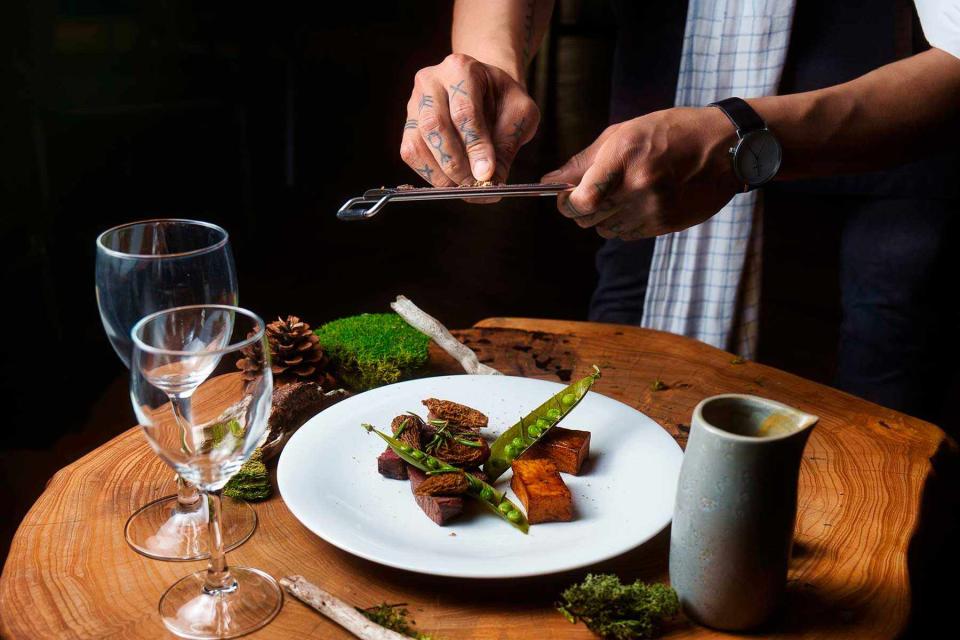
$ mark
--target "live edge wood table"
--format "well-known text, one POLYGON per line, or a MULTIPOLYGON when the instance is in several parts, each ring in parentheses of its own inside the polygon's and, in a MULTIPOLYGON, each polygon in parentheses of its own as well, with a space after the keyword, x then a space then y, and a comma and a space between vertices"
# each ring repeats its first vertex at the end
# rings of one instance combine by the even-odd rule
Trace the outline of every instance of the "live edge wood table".
MULTIPOLYGON (((505 373, 561 381, 582 375, 596 362, 604 373, 595 390, 631 405, 653 418, 684 446, 693 407, 705 396, 728 392, 754 393, 784 402, 822 417, 806 448, 801 470, 796 547, 791 563, 786 611, 762 637, 823 638, 893 638, 905 628, 911 604, 907 567, 907 547, 918 522, 922 492, 931 470, 931 457, 950 442, 937 427, 756 363, 741 363, 730 354, 682 337, 624 326, 495 317, 456 334, 488 363, 505 373), (667 389, 655 390, 651 384, 660 377, 667 389)), ((0 632, 8 638, 152 638, 166 635, 157 612, 158 598, 171 583, 204 564, 151 561, 135 553, 123 541, 123 522, 141 504, 175 491, 170 472, 151 451, 137 429, 131 429, 56 474, 18 529, 0 580, 0 632)), ((583 625, 571 626, 550 606, 563 586, 581 578, 588 570, 541 578, 504 581, 458 581, 397 571, 350 556, 319 539, 296 521, 278 494, 256 507, 261 524, 252 538, 228 556, 231 563, 262 568, 276 577, 298 573, 352 604, 365 605, 406 602, 421 629, 443 638, 591 638, 583 625)), ((290 597, 274 622, 251 638, 349 638, 342 629, 290 597)), ((655 581, 666 581, 669 530, 640 548, 592 569, 655 581)), ((668 629, 669 638, 726 636, 681 620, 668 629)), ((457 373, 457 364, 443 353, 431 355, 431 373, 457 373)))

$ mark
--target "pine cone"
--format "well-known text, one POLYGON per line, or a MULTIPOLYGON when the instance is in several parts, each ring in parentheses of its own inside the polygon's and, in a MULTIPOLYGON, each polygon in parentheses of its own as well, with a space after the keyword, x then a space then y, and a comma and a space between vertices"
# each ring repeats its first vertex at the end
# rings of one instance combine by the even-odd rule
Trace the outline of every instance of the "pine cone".
MULTIPOLYGON (((325 370, 327 359, 319 343, 319 338, 310 330, 310 325, 295 316, 289 316, 285 319, 279 318, 266 326, 266 335, 271 353, 271 366, 275 379, 280 382, 298 380, 316 380, 326 389, 333 388, 336 382, 325 370)), ((262 358, 261 347, 259 342, 244 350, 244 358, 238 360, 237 365, 248 379, 255 376, 262 358)))

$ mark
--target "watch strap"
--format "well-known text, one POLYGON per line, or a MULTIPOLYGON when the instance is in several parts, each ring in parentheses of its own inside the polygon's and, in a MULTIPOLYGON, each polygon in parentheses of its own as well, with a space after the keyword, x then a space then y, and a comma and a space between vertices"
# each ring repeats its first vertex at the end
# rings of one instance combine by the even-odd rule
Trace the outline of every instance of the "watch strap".
POLYGON ((742 137, 749 132, 766 128, 766 124, 763 120, 750 105, 740 98, 736 97, 731 97, 710 104, 709 106, 713 106, 719 108, 728 118, 737 130, 738 137, 742 137))

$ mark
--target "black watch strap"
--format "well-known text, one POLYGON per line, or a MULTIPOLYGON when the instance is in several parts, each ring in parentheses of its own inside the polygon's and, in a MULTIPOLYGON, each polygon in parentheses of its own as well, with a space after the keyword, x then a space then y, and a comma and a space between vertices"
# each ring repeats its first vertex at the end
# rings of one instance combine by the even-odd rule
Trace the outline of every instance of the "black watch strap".
POLYGON ((742 137, 749 132, 766 128, 766 124, 753 108, 743 100, 737 97, 732 97, 712 103, 707 106, 714 106, 722 110, 736 128, 738 136, 742 137))

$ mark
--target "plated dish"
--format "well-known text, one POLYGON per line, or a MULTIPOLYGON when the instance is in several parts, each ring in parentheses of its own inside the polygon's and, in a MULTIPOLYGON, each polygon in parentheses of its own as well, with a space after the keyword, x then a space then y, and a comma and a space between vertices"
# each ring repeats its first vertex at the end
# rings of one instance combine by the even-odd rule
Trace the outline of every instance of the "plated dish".
MULTIPOLYGON (((320 537, 346 551, 381 564, 429 574, 477 578, 503 578, 545 574, 590 565, 628 551, 656 535, 670 522, 682 454, 678 445, 657 423, 630 407, 593 391, 569 399, 569 416, 564 414, 564 385, 518 377, 458 375, 408 381, 371 390, 338 403, 311 419, 292 437, 280 458, 278 485, 290 512, 320 537), (387 443, 371 431, 376 427, 388 441, 399 428, 406 410, 419 409, 417 419, 435 432, 421 447, 435 440, 437 413, 425 416, 425 399, 473 408, 489 422, 473 436, 457 428, 456 437, 470 442, 461 449, 491 449, 481 468, 488 476, 477 485, 476 500, 464 492, 460 514, 440 525, 418 499, 408 482, 390 479, 376 472, 387 443), (559 428, 569 430, 559 442, 562 454, 533 456, 517 450, 517 437, 527 447, 547 444, 536 440, 559 428), (520 418, 548 403, 558 401, 561 418, 546 430, 520 418), (536 488, 559 471, 570 498, 536 495, 536 488), (494 508, 506 503, 496 514, 479 498, 485 487, 493 488, 494 508), (511 458, 530 463, 512 479, 511 458), (589 456, 584 455, 583 433, 589 432, 589 456), (509 429, 510 438, 495 439, 509 429), (368 434, 359 425, 371 425, 368 434)), ((450 474, 425 474, 436 469, 424 466, 421 481, 450 474)), ((426 458, 433 458, 442 444, 437 442, 426 458)), ((434 483, 461 482, 452 478, 434 483)))

